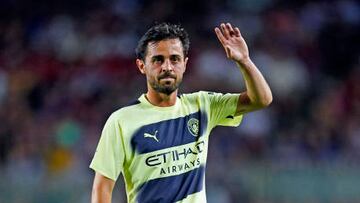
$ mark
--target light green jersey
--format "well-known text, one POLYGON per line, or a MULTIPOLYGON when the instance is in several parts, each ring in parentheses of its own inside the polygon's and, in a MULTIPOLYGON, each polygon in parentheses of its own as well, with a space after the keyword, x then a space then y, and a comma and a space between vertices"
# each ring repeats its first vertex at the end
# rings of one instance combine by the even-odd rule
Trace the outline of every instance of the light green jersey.
POLYGON ((175 105, 168 107, 157 107, 148 102, 143 94, 134 104, 119 109, 110 116, 105 125, 93 159, 89 167, 112 180, 116 180, 121 172, 125 181, 128 203, 178 202, 187 203, 206 203, 205 186, 205 169, 210 131, 217 125, 230 126, 238 126, 243 116, 235 116, 239 94, 224 94, 208 92, 197 92, 190 94, 183 94, 177 97, 175 105))

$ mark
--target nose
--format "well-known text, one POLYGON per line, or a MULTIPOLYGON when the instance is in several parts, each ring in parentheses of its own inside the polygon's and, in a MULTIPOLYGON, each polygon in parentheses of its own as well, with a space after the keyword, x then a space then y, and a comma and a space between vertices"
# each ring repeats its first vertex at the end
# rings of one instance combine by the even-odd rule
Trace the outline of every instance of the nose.
POLYGON ((166 59, 162 65, 162 71, 165 72, 169 71, 173 71, 173 66, 170 60, 168 59, 167 61, 166 59))

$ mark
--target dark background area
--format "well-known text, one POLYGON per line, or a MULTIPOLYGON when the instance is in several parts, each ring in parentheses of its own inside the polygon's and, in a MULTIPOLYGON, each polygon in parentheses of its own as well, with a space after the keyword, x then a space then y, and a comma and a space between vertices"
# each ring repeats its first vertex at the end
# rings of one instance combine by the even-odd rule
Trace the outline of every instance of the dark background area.
MULTIPOLYGON (((0 4, 0 174, 0 202, 89 202, 93 173, 88 167, 105 121, 111 112, 129 103, 146 91, 145 79, 136 69, 134 49, 141 35, 156 22, 181 23, 189 32, 191 42, 188 67, 180 92, 189 92, 204 90, 223 92, 242 92, 245 88, 241 75, 233 62, 228 60, 212 29, 222 22, 229 22, 239 27, 248 44, 251 57, 268 81, 273 91, 274 100, 269 108, 245 115, 242 125, 237 128, 216 128, 211 135, 207 171, 207 188, 208 202, 224 203, 235 202, 263 203, 282 202, 360 202, 360 65, 359 44, 360 3, 350 0, 314 1, 247 0, 169 1, 123 0, 104 1, 65 0, 48 1, 2 0, 0 4)), ((113 201, 124 201, 125 194, 121 177, 113 201)))

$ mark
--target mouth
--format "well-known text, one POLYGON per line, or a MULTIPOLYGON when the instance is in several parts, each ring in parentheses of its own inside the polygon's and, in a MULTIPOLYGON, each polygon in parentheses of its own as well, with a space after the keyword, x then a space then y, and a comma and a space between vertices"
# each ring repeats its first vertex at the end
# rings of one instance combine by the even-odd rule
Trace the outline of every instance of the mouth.
POLYGON ((171 85, 175 82, 175 78, 171 77, 167 77, 160 79, 160 80, 163 85, 171 85))
POLYGON ((165 77, 163 78, 158 79, 160 80, 175 80, 175 78, 173 77, 165 77))
POLYGON ((168 80, 168 81, 172 80, 176 80, 176 77, 171 75, 163 75, 165 76, 161 76, 157 79, 160 81, 161 80, 168 80))

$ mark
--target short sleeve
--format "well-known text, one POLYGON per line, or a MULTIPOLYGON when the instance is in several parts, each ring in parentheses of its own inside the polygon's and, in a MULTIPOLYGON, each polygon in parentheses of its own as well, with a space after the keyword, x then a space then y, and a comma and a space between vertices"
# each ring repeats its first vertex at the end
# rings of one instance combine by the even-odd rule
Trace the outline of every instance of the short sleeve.
POLYGON ((208 92, 207 94, 208 98, 210 101, 210 124, 214 127, 218 125, 225 126, 230 126, 235 127, 239 125, 241 123, 242 119, 242 115, 239 115, 235 116, 238 101, 239 97, 240 94, 233 94, 229 93, 225 94, 208 92))
POLYGON ((105 124, 94 156, 90 165, 90 168, 99 173, 115 181, 116 181, 123 168, 124 157, 125 157, 120 126, 115 117, 111 115, 105 124))

